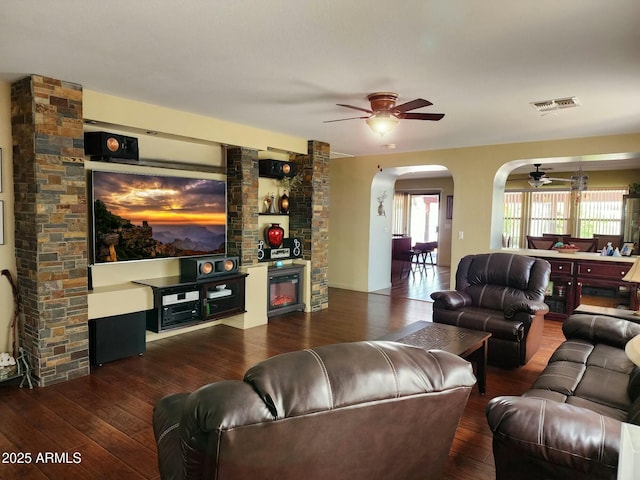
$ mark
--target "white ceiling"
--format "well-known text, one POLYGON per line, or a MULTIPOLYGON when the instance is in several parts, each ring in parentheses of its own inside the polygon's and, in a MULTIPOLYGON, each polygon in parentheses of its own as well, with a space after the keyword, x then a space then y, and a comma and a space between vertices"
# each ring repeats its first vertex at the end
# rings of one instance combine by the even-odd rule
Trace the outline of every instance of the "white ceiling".
POLYGON ((92 90, 329 143, 334 154, 360 155, 640 132, 640 2, 636 0, 404 0, 397 2, 378 0, 345 1, 257 0, 2 0, 0 7, 0 80, 12 81, 29 74, 40 74, 78 83, 92 90), (366 95, 378 91, 399 92, 398 104, 424 97, 435 105, 417 111, 447 114, 440 122, 403 120, 394 132, 382 138, 373 134, 362 120, 328 123, 322 121, 357 116, 360 112, 336 106, 338 102, 369 108, 366 95), (531 107, 529 102, 577 96, 582 106, 543 116, 531 107), (392 151, 383 144, 396 144, 392 151))

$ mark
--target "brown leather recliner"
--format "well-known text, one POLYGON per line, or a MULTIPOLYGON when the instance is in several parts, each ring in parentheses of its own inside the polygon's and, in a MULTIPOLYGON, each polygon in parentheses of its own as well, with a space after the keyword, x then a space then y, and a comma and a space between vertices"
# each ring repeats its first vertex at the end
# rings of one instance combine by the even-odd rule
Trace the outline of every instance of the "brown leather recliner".
POLYGON ((246 372, 243 381, 221 381, 207 385, 191 393, 174 394, 160 400, 154 409, 153 423, 157 444, 160 474, 163 479, 272 479, 285 480, 342 478, 351 480, 379 478, 412 479, 439 479, 458 424, 475 381, 470 364, 457 356, 441 351, 429 351, 392 342, 372 341, 337 344, 278 355, 257 364, 246 372))
POLYGON ((466 255, 459 263, 456 274, 456 290, 431 293, 431 297, 434 301, 432 321, 472 329, 486 331, 493 335, 489 338, 488 361, 492 364, 509 368, 516 367, 526 364, 536 352, 541 344, 545 314, 550 310, 544 302, 544 293, 549 281, 550 265, 546 260, 516 254, 500 253, 466 255))

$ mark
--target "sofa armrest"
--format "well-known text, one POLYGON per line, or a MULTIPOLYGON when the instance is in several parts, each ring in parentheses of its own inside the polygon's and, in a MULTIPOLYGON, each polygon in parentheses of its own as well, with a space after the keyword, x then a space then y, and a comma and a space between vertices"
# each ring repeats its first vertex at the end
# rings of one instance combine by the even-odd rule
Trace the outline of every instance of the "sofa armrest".
POLYGON ((548 313, 549 309, 548 305, 543 302, 516 301, 505 306, 504 312, 505 318, 510 319, 514 318, 516 314, 523 312, 529 314, 529 315, 544 314, 548 313))
POLYGON ((431 297, 435 302, 439 302, 445 309, 452 310, 458 309, 467 306, 472 305, 472 297, 465 292, 453 290, 441 291, 431 293, 431 297))
POLYGON ((275 420, 273 416, 263 401, 248 383, 234 380, 225 380, 203 386, 189 395, 185 400, 179 427, 181 442, 185 479, 205 478, 207 472, 215 471, 221 431, 229 430, 237 427, 275 420))
POLYGON ((487 404, 486 417, 494 436, 493 440, 497 479, 514 478, 526 479, 533 478, 615 478, 618 463, 621 422, 586 409, 567 404, 539 398, 502 396, 493 399, 487 404), (538 477, 532 476, 532 472, 537 472, 538 477))

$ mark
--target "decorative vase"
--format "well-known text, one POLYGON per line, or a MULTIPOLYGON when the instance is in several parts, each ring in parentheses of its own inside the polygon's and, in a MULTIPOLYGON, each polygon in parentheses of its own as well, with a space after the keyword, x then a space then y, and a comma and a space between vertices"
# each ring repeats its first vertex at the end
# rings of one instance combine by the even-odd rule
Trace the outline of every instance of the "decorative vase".
POLYGON ((275 194, 272 193, 270 196, 269 208, 269 212, 267 213, 275 214, 277 213, 276 209, 275 200, 275 194))
POLYGON ((289 198, 286 193, 283 193, 281 197, 280 196, 279 205, 280 213, 283 214, 288 214, 289 212, 289 198))
POLYGON ((278 223, 274 223, 267 227, 265 231, 265 235, 267 242, 271 248, 278 248, 282 245, 284 236, 284 230, 278 223))

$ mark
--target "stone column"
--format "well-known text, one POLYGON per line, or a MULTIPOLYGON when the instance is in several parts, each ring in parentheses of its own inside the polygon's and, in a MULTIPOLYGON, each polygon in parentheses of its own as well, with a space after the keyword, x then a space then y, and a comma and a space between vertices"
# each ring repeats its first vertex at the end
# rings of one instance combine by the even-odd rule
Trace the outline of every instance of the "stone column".
POLYGON ((82 86, 38 75, 33 75, 15 83, 11 86, 14 184, 15 200, 15 234, 17 277, 23 321, 20 330, 20 342, 27 352, 38 384, 44 386, 89 374, 87 299, 87 230, 86 174, 84 168, 84 142, 82 112, 82 86))
POLYGON ((258 189, 259 170, 258 165, 258 151, 244 148, 232 148, 227 151, 227 210, 228 214, 227 235, 227 255, 232 256, 238 256, 242 265, 248 265, 258 263, 258 243, 260 239, 258 228, 258 214, 259 210, 258 189))
POLYGON ((302 170, 304 179, 303 186, 291 193, 290 228, 291 236, 303 238, 303 246, 304 258, 311 261, 311 311, 318 311, 328 307, 328 286, 327 273, 328 269, 329 201, 330 197, 329 180, 330 148, 329 144, 317 141, 308 141, 308 155, 297 155, 294 160, 302 170))

